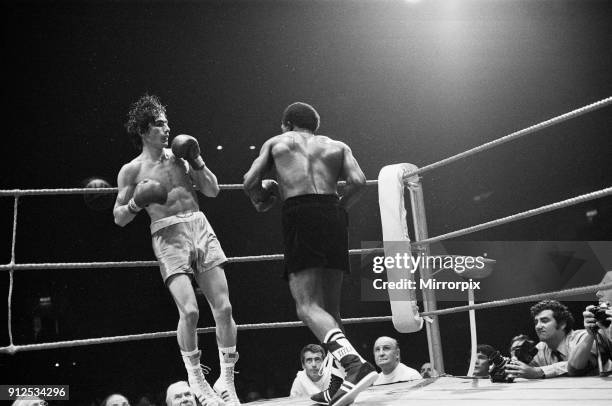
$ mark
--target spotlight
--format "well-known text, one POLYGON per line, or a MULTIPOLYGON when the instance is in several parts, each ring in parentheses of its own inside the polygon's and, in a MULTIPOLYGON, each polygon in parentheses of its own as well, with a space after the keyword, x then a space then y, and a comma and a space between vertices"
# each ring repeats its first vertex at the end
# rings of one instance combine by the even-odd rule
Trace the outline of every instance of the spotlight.
POLYGON ((598 211, 595 209, 590 209, 592 210, 588 210, 585 214, 586 214, 587 221, 590 223, 592 223, 595 216, 596 217, 598 215, 598 211))
POLYGON ((215 148, 220 151, 221 150, 223 149, 223 146, 221 145, 219 145, 215 148))

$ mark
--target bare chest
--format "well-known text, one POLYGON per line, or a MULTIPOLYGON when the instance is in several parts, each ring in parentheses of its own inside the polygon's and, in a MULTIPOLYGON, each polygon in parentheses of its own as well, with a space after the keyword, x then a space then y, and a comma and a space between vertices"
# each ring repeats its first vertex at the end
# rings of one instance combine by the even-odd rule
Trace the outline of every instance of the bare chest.
POLYGON ((147 162, 142 164, 137 179, 137 183, 145 179, 151 179, 160 182, 169 191, 178 186, 188 187, 192 184, 188 180, 188 175, 185 167, 182 161, 171 157, 160 162, 147 162))

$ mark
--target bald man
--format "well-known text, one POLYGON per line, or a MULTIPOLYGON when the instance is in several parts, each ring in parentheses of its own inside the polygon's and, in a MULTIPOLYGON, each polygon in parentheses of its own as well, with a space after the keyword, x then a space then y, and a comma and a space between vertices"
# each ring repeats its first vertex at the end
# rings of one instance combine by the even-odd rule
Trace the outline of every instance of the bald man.
POLYGON ((382 336, 377 339, 374 345, 374 354, 376 365, 382 370, 374 384, 379 385, 412 380, 423 379, 418 371, 407 366, 401 362, 400 355, 400 349, 397 340, 386 336, 382 336))
POLYGON ((117 394, 112 394, 107 397, 102 403, 102 406, 130 406, 128 399, 124 396, 120 394, 116 393, 117 394))
POLYGON ((17 399, 13 402, 11 406, 46 406, 47 402, 36 396, 28 396, 24 397, 21 397, 17 399))
POLYGON ((167 388, 166 397, 166 406, 196 406, 196 403, 194 395, 187 382, 185 381, 179 381, 172 384, 167 388))

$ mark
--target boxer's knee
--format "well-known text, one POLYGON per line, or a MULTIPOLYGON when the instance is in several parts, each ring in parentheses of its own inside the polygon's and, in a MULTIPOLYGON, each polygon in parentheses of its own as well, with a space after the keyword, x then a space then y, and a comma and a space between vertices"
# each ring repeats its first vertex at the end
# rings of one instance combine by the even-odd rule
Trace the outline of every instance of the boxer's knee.
POLYGON ((185 323, 189 325, 197 325, 199 317, 199 308, 195 305, 189 305, 184 307, 180 312, 180 320, 185 323))
POLYGON ((216 322, 229 322, 232 318, 232 306, 229 300, 223 300, 222 302, 215 306, 212 310, 214 318, 216 322))

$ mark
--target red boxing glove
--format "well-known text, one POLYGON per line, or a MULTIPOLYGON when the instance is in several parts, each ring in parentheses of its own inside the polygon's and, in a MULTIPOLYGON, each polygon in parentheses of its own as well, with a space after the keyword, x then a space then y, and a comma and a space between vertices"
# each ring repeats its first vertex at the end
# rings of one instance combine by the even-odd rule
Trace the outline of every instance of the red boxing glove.
POLYGON ((198 142, 194 137, 184 134, 180 134, 175 137, 172 142, 171 147, 173 153, 176 157, 185 159, 195 170, 201 170, 205 165, 203 160, 200 154, 200 150, 198 142))
POLYGON ((167 190, 158 181, 146 179, 137 184, 132 198, 128 203, 128 210, 135 214, 150 204, 154 203, 159 204, 165 204, 168 196, 167 190))

